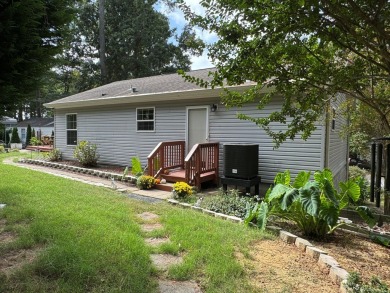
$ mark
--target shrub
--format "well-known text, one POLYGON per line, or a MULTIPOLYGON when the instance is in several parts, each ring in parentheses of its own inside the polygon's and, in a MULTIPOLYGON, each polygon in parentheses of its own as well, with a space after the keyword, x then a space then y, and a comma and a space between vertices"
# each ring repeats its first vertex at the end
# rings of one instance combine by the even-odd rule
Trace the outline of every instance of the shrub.
MULTIPOLYGON (((339 184, 339 192, 334 188, 333 181, 333 174, 329 169, 322 170, 314 173, 314 180, 310 180, 310 172, 300 172, 292 184, 289 171, 277 174, 274 181, 275 185, 268 190, 264 200, 261 204, 257 204, 253 209, 248 209, 245 219, 245 223, 255 220, 261 229, 265 229, 266 223, 270 216, 277 216, 295 222, 298 227, 305 235, 321 237, 333 232, 336 228, 346 224, 338 221, 340 211, 347 206, 350 200, 355 202, 359 199, 360 193, 360 187, 352 180, 339 184)), ((355 208, 365 221, 372 227, 376 222, 368 207, 359 207, 355 208)))
POLYGON ((62 156, 61 151, 58 149, 53 149, 53 150, 49 152, 45 155, 45 159, 49 161, 60 161, 62 156))
POLYGON ((359 274, 355 272, 351 272, 348 277, 346 286, 348 291, 346 292, 357 293, 390 293, 390 290, 387 285, 383 283, 376 277, 372 277, 371 281, 367 284, 363 283, 359 274))
POLYGON ((187 197, 191 195, 192 195, 192 187, 186 183, 184 182, 176 182, 173 186, 173 196, 175 199, 187 197))
POLYGON ((29 144, 32 137, 32 131, 31 126, 32 125, 28 124, 26 134, 26 144, 29 144))
POLYGON ((11 143, 19 143, 21 142, 20 139, 17 128, 15 126, 12 131, 11 143))
POLYGON ((229 215, 239 217, 243 219, 245 216, 248 205, 254 207, 258 199, 255 195, 255 197, 239 196, 239 191, 234 189, 230 190, 225 194, 225 192, 221 190, 219 191, 218 195, 205 197, 201 203, 200 206, 204 208, 212 211, 229 215))
POLYGON ((136 184, 139 189, 150 189, 154 187, 155 185, 155 178, 151 176, 146 175, 142 175, 138 177, 137 182, 136 184))
POLYGON ((30 140, 30 145, 34 146, 38 146, 43 144, 42 143, 38 138, 34 137, 33 136, 30 140))
POLYGON ((5 153, 6 152, 4 146, 2 145, 0 145, 0 153, 5 153))
POLYGON ((97 165, 97 162, 99 158, 99 155, 97 151, 97 147, 96 144, 93 144, 87 141, 80 141, 76 147, 74 151, 74 158, 76 158, 82 166, 88 167, 92 167, 97 165))

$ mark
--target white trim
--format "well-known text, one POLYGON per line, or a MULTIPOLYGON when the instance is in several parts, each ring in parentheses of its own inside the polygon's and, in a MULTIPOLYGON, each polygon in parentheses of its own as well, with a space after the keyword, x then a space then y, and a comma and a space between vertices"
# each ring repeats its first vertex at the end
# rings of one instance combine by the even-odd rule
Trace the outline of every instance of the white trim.
POLYGON ((77 146, 78 142, 79 135, 78 134, 78 114, 76 113, 66 113, 65 116, 65 124, 66 142, 66 146, 69 147, 73 147, 77 146), (74 130, 76 131, 77 141, 76 139, 76 144, 69 145, 68 142, 68 130, 74 130), (68 129, 67 127, 68 122, 67 117, 70 115, 76 115, 76 129, 68 129))
POLYGON ((186 144, 187 154, 190 150, 188 148, 188 143, 189 139, 188 135, 189 119, 189 110, 196 109, 206 109, 206 141, 209 142, 209 116, 210 106, 208 105, 204 105, 202 106, 187 106, 186 109, 186 123, 185 134, 186 144))
POLYGON ((147 132, 148 133, 156 132, 156 111, 155 107, 138 107, 134 110, 136 110, 135 117, 136 115, 136 132, 139 133, 147 132), (152 120, 138 120, 138 110, 142 110, 140 109, 153 109, 153 125, 153 130, 138 130, 138 122, 148 122, 152 121, 152 120))

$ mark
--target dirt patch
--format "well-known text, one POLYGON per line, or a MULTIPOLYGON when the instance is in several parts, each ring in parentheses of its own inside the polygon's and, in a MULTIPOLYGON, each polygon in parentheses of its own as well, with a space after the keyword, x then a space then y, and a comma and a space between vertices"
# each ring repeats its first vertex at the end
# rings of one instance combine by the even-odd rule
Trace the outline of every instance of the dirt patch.
POLYGON ((334 235, 327 241, 316 242, 315 240, 310 240, 311 243, 317 247, 327 252, 338 261, 343 268, 349 272, 358 272, 365 281, 369 281, 372 276, 377 276, 390 287, 390 249, 375 243, 368 239, 342 231, 336 231, 334 235))
POLYGON ((179 256, 177 256, 166 254, 152 254, 151 257, 152 262, 157 269, 162 270, 167 270, 170 266, 182 263, 183 262, 183 258, 179 256))
POLYGON ((251 285, 263 292, 295 292, 300 293, 313 292, 326 293, 339 292, 339 286, 332 283, 329 277, 321 272, 316 262, 304 253, 298 250, 296 246, 287 244, 279 240, 263 240, 252 244, 248 258, 242 254, 237 252, 236 256, 243 265, 249 277, 251 285))
POLYGON ((4 244, 10 243, 16 240, 17 236, 15 233, 6 231, 1 232, 1 228, 0 231, 0 243, 6 243, 4 244))
MULTIPOLYGON (((112 173, 123 174, 125 168, 124 166, 112 165, 98 164, 97 166, 89 168, 90 169, 91 169, 104 172, 108 172, 112 173)), ((77 161, 69 160, 65 160, 56 162, 57 163, 69 166, 81 167, 85 168, 77 161)))
POLYGON ((153 213, 147 212, 143 212, 142 214, 138 214, 138 217, 145 221, 153 221, 158 219, 159 217, 159 216, 153 213))
POLYGON ((153 224, 142 224, 141 227, 142 231, 146 232, 150 232, 155 230, 162 229, 163 227, 163 225, 159 223, 155 223, 153 224))
POLYGON ((159 292, 162 293, 202 293, 201 289, 199 287, 195 282, 187 281, 181 281, 163 280, 159 280, 159 292))
POLYGON ((170 242, 169 238, 146 238, 145 241, 148 245, 155 247, 165 243, 169 243, 170 242))
POLYGON ((37 248, 19 250, 15 251, 11 251, 2 256, 1 255, 0 264, 0 272, 9 275, 14 271, 20 268, 29 263, 31 263, 35 260, 37 256, 43 249, 44 248, 39 247, 35 247, 37 248))

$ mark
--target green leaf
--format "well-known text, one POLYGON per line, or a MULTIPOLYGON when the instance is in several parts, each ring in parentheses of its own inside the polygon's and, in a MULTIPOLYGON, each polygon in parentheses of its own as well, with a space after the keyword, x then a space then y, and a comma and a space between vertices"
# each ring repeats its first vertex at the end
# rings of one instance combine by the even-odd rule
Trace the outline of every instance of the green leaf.
POLYGON ((300 188, 300 198, 304 211, 314 217, 317 217, 318 215, 320 204, 320 190, 317 182, 307 182, 304 187, 300 188))
POLYGON ((247 201, 246 208, 246 214, 244 220, 244 224, 247 225, 256 217, 259 204, 257 202, 256 204, 253 208, 253 209, 251 208, 249 203, 247 201))
POLYGON ((281 202, 281 209, 283 210, 287 210, 290 206, 299 196, 299 189, 294 188, 289 190, 284 194, 284 195, 281 202))
POLYGON ((309 180, 310 178, 311 172, 309 172, 301 171, 297 176, 294 182, 293 187, 296 188, 300 188, 304 186, 309 180))
POLYGON ((385 237, 383 236, 372 234, 371 233, 370 237, 373 241, 377 243, 390 248, 390 238, 385 237))
POLYGON ((268 217, 268 213, 269 209, 268 204, 264 202, 262 202, 259 207, 258 211, 257 220, 257 226, 262 230, 264 230, 265 229, 268 217))
POLYGON ((333 227, 337 224, 340 212, 339 211, 336 207, 328 203, 326 203, 322 205, 319 213, 319 218, 325 220, 327 224, 331 227, 333 227))
POLYGON ((339 185, 340 189, 340 193, 347 196, 347 197, 351 199, 355 202, 359 200, 360 196, 360 189, 359 185, 355 182, 351 180, 346 181, 348 182, 340 182, 339 185))
POLYGON ((278 173, 275 177, 274 181, 275 185, 280 184, 282 184, 289 185, 290 183, 291 178, 289 170, 286 170, 286 171, 282 173, 278 173))
POLYGON ((268 201, 270 202, 275 199, 279 199, 282 196, 288 191, 292 189, 291 188, 283 184, 278 183, 275 187, 274 186, 268 197, 268 201))
POLYGON ((371 228, 376 224, 376 220, 374 216, 369 208, 365 206, 358 206, 356 209, 356 210, 360 216, 369 226, 371 228))
POLYGON ((322 188, 323 194, 334 206, 338 207, 339 205, 339 203, 336 197, 336 193, 337 194, 331 182, 326 178, 324 178, 322 182, 322 188))

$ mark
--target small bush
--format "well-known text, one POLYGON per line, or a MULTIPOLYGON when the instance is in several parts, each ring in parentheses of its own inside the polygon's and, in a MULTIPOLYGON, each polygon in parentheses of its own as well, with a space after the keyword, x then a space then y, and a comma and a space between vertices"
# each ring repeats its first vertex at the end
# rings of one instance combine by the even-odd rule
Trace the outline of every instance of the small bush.
POLYGON ((38 146, 43 144, 42 143, 38 138, 34 137, 33 136, 30 140, 30 145, 34 146, 38 146))
POLYGON ((192 187, 186 183, 184 182, 176 182, 173 186, 173 196, 175 199, 184 198, 192 195, 192 187))
POLYGON ((74 158, 76 158, 82 166, 87 167, 92 167, 97 165, 97 162, 100 156, 99 155, 97 151, 97 147, 96 144, 93 144, 87 141, 80 141, 78 145, 76 147, 74 151, 74 158))
POLYGON ((0 145, 0 153, 5 153, 6 152, 4 146, 0 145))
POLYGON ((355 272, 351 272, 348 277, 346 286, 348 291, 346 292, 355 293, 390 293, 390 290, 387 285, 381 282, 377 277, 373 277, 369 283, 365 284, 361 279, 360 275, 355 272))
POLYGON ((142 176, 138 177, 137 182, 136 184, 139 189, 150 189, 154 187, 156 183, 155 182, 155 178, 151 176, 145 175, 140 175, 142 176))
POLYGON ((349 178, 359 185, 360 189, 360 196, 358 200, 357 199, 356 204, 361 204, 369 198, 369 185, 370 185, 367 179, 366 180, 367 171, 363 170, 356 166, 350 166, 349 169, 349 178))
POLYGON ((60 150, 58 149, 53 149, 53 150, 49 152, 45 155, 45 159, 49 161, 55 162, 56 161, 60 161, 62 156, 62 154, 60 150))
POLYGON ((225 194, 221 189, 218 195, 216 196, 205 197, 200 205, 203 208, 216 212, 234 216, 239 217, 243 219, 246 214, 247 205, 249 205, 252 209, 258 200, 259 199, 255 196, 256 197, 239 196, 238 190, 230 190, 225 194))

